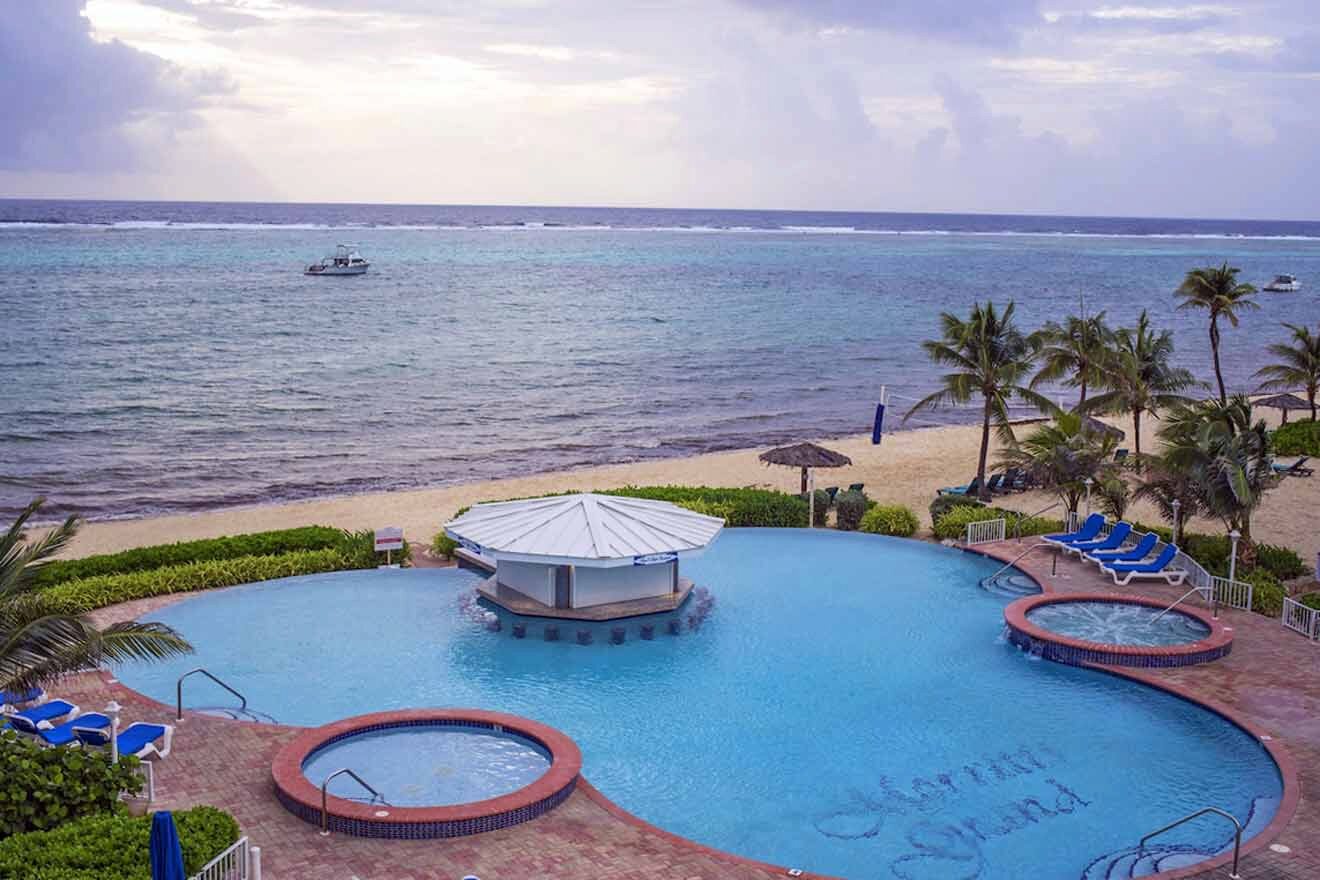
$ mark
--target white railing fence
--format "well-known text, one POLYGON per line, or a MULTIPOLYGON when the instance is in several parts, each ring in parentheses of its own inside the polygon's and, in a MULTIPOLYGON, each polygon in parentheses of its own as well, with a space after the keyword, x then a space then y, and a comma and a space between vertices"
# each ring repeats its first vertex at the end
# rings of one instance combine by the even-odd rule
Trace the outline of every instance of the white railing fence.
POLYGON ((1249 583, 1211 575, 1211 595, 1219 604, 1241 610, 1251 610, 1253 597, 1253 586, 1249 583))
POLYGON ((188 880, 261 880, 261 847, 251 846, 247 837, 242 837, 230 847, 213 859, 188 880))
POLYGON ((966 543, 968 546, 985 543, 1004 541, 1006 536, 1006 520, 1003 518, 967 523, 966 543))
POLYGON ((1285 627, 1300 633, 1310 639, 1320 640, 1320 612, 1290 598, 1284 598, 1281 621, 1285 627))
MULTIPOLYGON (((1071 533, 1076 532, 1080 527, 1081 520, 1079 514, 1075 511, 1070 511, 1066 513, 1064 533, 1071 533)), ((1108 522, 1105 526, 1108 527, 1108 522)))

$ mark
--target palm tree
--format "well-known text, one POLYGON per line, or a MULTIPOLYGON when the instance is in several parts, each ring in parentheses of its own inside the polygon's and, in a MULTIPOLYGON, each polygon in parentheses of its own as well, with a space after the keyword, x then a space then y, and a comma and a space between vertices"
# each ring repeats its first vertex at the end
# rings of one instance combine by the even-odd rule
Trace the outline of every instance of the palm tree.
POLYGON ((1267 430, 1263 420, 1252 421, 1251 402, 1245 395, 1236 395, 1225 402, 1214 400, 1174 407, 1159 435, 1164 443, 1163 461, 1185 476, 1196 495, 1201 512, 1220 518, 1227 531, 1239 530, 1244 544, 1243 559, 1250 565, 1255 556, 1251 533, 1251 518, 1266 492, 1280 482, 1271 465, 1267 430))
POLYGON ((1134 500, 1146 500, 1152 502, 1159 511, 1163 519, 1173 526, 1173 543, 1180 546, 1184 524, 1201 513, 1200 496, 1191 474, 1185 472, 1173 462, 1166 460, 1165 455, 1155 455, 1146 459, 1143 478, 1133 494, 1134 500))
POLYGON ((1219 353, 1220 337, 1218 318, 1223 315, 1235 328, 1239 324, 1238 311, 1259 308, 1253 298, 1256 292, 1255 286, 1237 281, 1238 268, 1229 266, 1226 261, 1221 267, 1206 267, 1189 271, 1175 294, 1184 299, 1178 308, 1203 308, 1208 310, 1210 315, 1209 335, 1214 369, 1221 403, 1228 401, 1221 370, 1219 353))
POLYGON ((999 463, 1007 467, 1017 467, 1030 473, 1042 487, 1053 489, 1071 513, 1075 513, 1086 491, 1085 481, 1101 482, 1112 476, 1112 457, 1118 441, 1115 434, 1087 429, 1086 417, 1076 413, 1058 412, 1051 423, 1040 426, 1019 443, 1009 447, 1000 454, 999 463))
POLYGON ((1308 328, 1293 324, 1283 323, 1292 333, 1292 343, 1275 343, 1267 346, 1267 350, 1280 360, 1260 368, 1255 375, 1266 380, 1260 386, 1260 390, 1285 390, 1301 386, 1305 388, 1313 422, 1317 417, 1317 395, 1320 390, 1320 335, 1313 335, 1308 328))
POLYGON ((1089 385, 1094 385, 1099 376, 1100 368, 1113 333, 1105 321, 1105 312, 1089 317, 1070 316, 1063 324, 1050 321, 1035 334, 1040 348, 1041 367, 1029 385, 1034 388, 1043 383, 1063 380, 1067 386, 1080 388, 1079 407, 1085 404, 1089 385))
POLYGON ((159 659, 192 651, 190 644, 169 627, 158 623, 120 622, 100 630, 82 616, 61 613, 51 605, 33 583, 36 571, 69 544, 79 525, 79 519, 70 517, 38 539, 29 540, 25 532, 26 523, 41 507, 45 500, 39 497, 25 508, 0 540, 0 690, 24 690, 65 673, 111 661, 131 659, 159 659))
POLYGON ((975 303, 967 321, 947 312, 941 314, 942 338, 923 342, 922 346, 933 363, 953 368, 941 378, 942 388, 917 402, 904 417, 904 421, 919 411, 952 404, 966 404, 976 395, 983 397, 982 432, 977 471, 981 498, 989 497, 984 485, 991 426, 995 426, 1002 442, 1012 445, 1014 437, 1009 420, 1009 404, 1014 397, 1021 398, 1047 412, 1058 410, 1053 403, 1024 384, 1036 358, 1036 343, 1018 330, 1014 320, 1015 305, 1011 301, 1000 315, 992 303, 975 303))
POLYGON ((1143 413, 1157 414, 1159 410, 1190 401, 1182 392, 1202 385, 1186 370, 1172 366, 1173 340, 1170 331, 1155 332, 1151 329, 1148 314, 1144 309, 1135 328, 1121 328, 1114 333, 1113 348, 1103 364, 1099 383, 1104 392, 1088 399, 1084 411, 1131 415, 1133 420, 1135 458, 1141 459, 1141 418, 1143 413))

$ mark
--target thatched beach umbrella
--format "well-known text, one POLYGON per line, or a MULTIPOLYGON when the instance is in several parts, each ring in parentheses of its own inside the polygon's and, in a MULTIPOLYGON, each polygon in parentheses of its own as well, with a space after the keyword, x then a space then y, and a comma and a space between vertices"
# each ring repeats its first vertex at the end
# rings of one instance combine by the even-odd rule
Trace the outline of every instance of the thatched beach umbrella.
POLYGON ((1124 431, 1100 420, 1090 416, 1083 416, 1082 421, 1082 431, 1088 433, 1097 433, 1106 436, 1111 436, 1116 440, 1121 442, 1125 439, 1126 435, 1124 431))
POLYGON ((809 526, 814 525, 814 488, 811 472, 814 468, 834 468, 852 465, 851 459, 847 456, 812 443, 803 443, 794 445, 776 448, 761 454, 758 459, 766 463, 801 468, 801 491, 808 495, 809 507, 809 526))
POLYGON ((1308 402, 1290 393, 1283 393, 1252 402, 1254 406, 1280 409, 1282 413, 1282 423, 1286 424, 1288 420, 1288 412, 1293 411, 1304 410, 1309 412, 1310 406, 1308 402))

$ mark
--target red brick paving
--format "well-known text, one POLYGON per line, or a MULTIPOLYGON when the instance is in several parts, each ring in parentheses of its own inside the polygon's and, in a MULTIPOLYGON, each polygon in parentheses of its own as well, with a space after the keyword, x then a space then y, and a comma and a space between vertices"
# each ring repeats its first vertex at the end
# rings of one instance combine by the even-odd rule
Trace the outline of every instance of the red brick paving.
MULTIPOLYGON (((174 809, 207 802, 232 812, 254 844, 262 847, 267 880, 440 880, 474 873, 487 880, 539 877, 692 880, 761 880, 784 876, 782 870, 718 853, 633 820, 584 784, 565 803, 547 815, 517 827, 454 840, 416 841, 374 840, 337 835, 326 838, 280 806, 272 793, 271 766, 276 752, 302 729, 193 716, 177 727, 172 755, 158 766, 157 807, 174 809)), ((1228 609, 1220 614, 1236 631, 1232 655, 1200 666, 1132 672, 1234 712, 1267 732, 1286 748, 1299 770, 1302 796, 1293 819, 1274 842, 1292 848, 1287 855, 1263 847, 1245 857, 1240 875, 1247 880, 1317 880, 1320 876, 1320 807, 1304 794, 1320 786, 1320 646, 1282 627, 1277 620, 1228 609)), ((1118 589, 1092 567, 1068 559, 1058 563, 1058 577, 1052 577, 1049 551, 1040 551, 1019 564, 1050 591, 1135 593, 1173 601, 1184 590, 1163 585, 1118 589)), ((173 711, 97 673, 70 677, 58 692, 85 707, 97 707, 114 697, 124 706, 124 719, 172 721, 173 711)), ((95 616, 102 621, 136 616, 180 598, 167 596, 103 610, 95 616)), ((1011 542, 977 548, 999 558, 1010 559, 1028 544, 1011 542)), ((1228 867, 1191 872, 1203 880, 1228 878, 1228 867)))

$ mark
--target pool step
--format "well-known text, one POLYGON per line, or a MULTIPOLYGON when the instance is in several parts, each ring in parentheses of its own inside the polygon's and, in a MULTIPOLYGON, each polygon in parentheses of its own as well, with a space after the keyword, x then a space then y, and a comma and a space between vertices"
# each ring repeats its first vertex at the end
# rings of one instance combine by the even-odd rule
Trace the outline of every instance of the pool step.
POLYGON ((1033 580, 1021 572, 1009 570, 984 579, 980 581, 980 587, 993 595, 1013 599, 1039 594, 1042 590, 1033 580))
POLYGON ((1163 871, 1194 864, 1212 857, 1214 852, 1185 845, 1161 845, 1153 843, 1142 849, 1134 847, 1105 855, 1095 860, 1083 872, 1081 880, 1131 880, 1163 871))
POLYGON ((236 707, 229 707, 212 706, 208 707, 186 707, 189 713, 200 714, 213 717, 263 724, 275 724, 279 723, 274 717, 266 713, 251 709, 243 709, 236 707))

